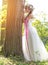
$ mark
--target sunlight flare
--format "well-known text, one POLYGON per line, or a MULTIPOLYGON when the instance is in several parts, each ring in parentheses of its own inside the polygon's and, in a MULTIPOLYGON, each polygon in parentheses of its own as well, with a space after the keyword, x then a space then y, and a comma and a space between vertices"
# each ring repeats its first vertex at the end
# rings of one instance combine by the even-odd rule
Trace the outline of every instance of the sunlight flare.
POLYGON ((0 9, 2 9, 2 0, 0 0, 0 9))

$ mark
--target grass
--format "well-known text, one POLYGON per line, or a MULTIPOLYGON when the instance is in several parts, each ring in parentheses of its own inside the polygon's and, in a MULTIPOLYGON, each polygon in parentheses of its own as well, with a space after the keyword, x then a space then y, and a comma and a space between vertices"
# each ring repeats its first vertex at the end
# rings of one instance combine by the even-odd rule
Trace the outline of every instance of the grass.
POLYGON ((36 62, 26 62, 23 57, 19 56, 15 55, 17 56, 13 56, 5 57, 1 51, 1 46, 0 48, 0 65, 48 65, 48 61, 38 62, 40 61, 36 62))
POLYGON ((48 64, 47 60, 45 63, 45 61, 41 62, 26 62, 22 60, 21 61, 19 56, 19 58, 11 56, 7 58, 3 56, 0 56, 0 65, 48 65, 48 64))
POLYGON ((21 58, 17 56, 15 57, 11 56, 7 58, 3 56, 0 56, 0 65, 48 65, 48 64, 47 60, 45 63, 45 61, 41 62, 26 62, 22 60, 21 59, 21 58))

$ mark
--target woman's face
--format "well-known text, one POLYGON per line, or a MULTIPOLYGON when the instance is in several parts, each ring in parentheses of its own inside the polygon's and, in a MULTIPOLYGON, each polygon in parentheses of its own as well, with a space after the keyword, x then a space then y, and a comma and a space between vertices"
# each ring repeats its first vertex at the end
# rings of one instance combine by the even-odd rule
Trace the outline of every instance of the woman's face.
POLYGON ((24 10, 28 13, 30 12, 30 11, 28 7, 24 10))
POLYGON ((30 11, 27 7, 24 11, 24 16, 26 17, 29 13, 30 11))

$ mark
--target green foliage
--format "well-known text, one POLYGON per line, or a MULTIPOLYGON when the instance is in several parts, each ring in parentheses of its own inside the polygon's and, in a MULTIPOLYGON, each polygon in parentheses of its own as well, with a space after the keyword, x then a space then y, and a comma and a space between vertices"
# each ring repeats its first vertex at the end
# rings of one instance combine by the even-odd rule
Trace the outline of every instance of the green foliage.
POLYGON ((6 22, 7 10, 7 5, 3 5, 2 8, 1 17, 2 17, 1 21, 3 29, 5 26, 6 22))
POLYGON ((7 9, 7 5, 3 5, 2 8, 2 10, 0 16, 1 18, 0 23, 2 23, 6 21, 7 9))
POLYGON ((5 37, 5 33, 6 27, 6 23, 7 11, 7 4, 4 4, 2 7, 2 12, 1 10, 0 15, 1 19, 0 17, 0 22, 1 28, 0 26, 1 34, 0 32, 1 36, 1 41, 0 45, 4 43, 5 37))
POLYGON ((36 27, 37 30, 40 37, 44 43, 47 50, 48 50, 48 26, 47 28, 48 23, 46 21, 44 24, 39 21, 40 20, 35 20, 35 23, 34 21, 32 25, 36 27))

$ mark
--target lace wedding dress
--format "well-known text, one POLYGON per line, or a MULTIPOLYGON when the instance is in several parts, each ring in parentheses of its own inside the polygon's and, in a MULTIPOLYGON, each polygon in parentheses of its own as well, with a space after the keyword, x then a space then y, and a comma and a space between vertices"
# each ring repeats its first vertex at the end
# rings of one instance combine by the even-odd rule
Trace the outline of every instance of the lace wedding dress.
POLYGON ((24 56, 24 57, 26 60, 27 61, 41 61, 48 60, 48 53, 44 45, 37 32, 36 28, 32 26, 32 22, 31 21, 33 20, 30 20, 27 24, 28 30, 29 34, 28 32, 28 37, 26 41, 26 26, 24 30, 24 35, 22 37, 22 48, 24 56), (27 43, 27 41, 28 41, 28 42, 27 43))

